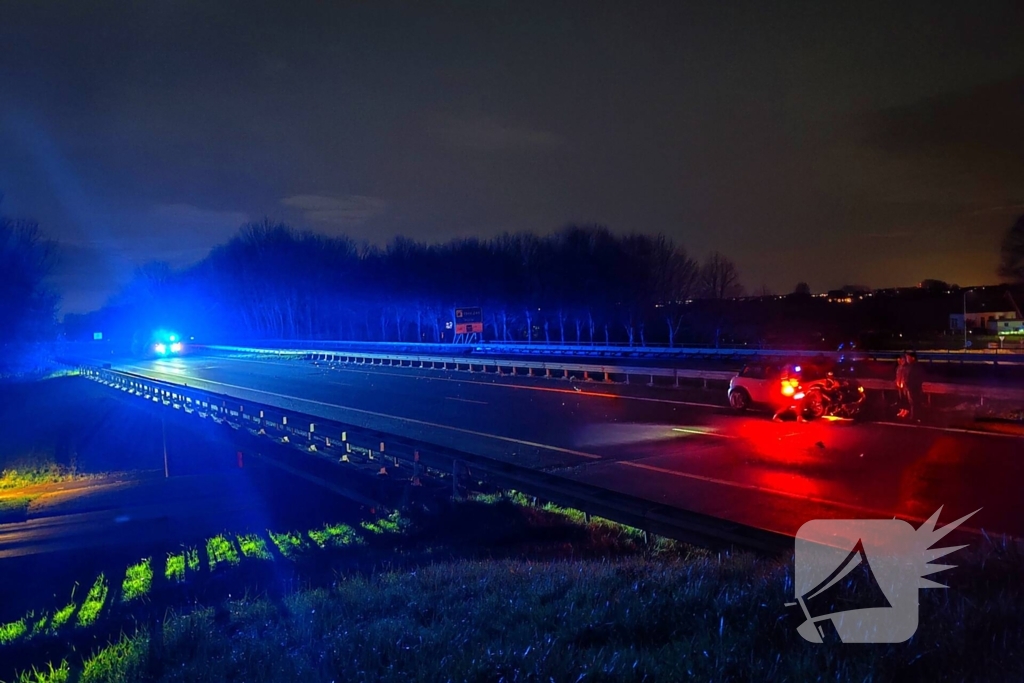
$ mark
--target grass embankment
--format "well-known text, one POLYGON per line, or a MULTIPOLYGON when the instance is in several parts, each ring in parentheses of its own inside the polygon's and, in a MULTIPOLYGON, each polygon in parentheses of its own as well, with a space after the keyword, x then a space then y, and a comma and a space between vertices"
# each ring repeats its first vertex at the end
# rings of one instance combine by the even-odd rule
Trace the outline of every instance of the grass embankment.
MULTIPOLYGON (((1016 547, 988 543, 943 577, 952 588, 921 590, 921 629, 908 643, 876 646, 812 645, 795 632, 802 617, 784 604, 793 600, 792 559, 767 559, 745 554, 717 554, 670 542, 645 545, 634 530, 555 507, 525 508, 521 504, 468 502, 454 511, 465 519, 482 520, 498 536, 489 549, 501 559, 464 558, 423 564, 401 562, 383 570, 339 574, 327 585, 267 596, 237 591, 243 598, 171 609, 157 632, 142 627, 83 659, 56 663, 22 675, 19 681, 183 681, 465 681, 818 680, 1024 680, 1024 659, 1017 646, 1024 641, 1024 559, 1016 547), (562 559, 531 561, 500 556, 511 538, 516 556, 547 557, 556 550, 562 559), (522 542, 534 543, 539 550, 524 553, 522 542), (579 559, 603 552, 606 559, 579 559)), ((436 543, 448 519, 426 529, 410 527, 408 520, 393 517, 359 526, 330 525, 307 532, 214 537, 203 549, 169 555, 165 568, 145 561, 126 571, 121 598, 160 575, 178 581, 213 570, 227 578, 244 569, 245 562, 318 557, 336 544, 356 553, 372 550, 376 539, 390 538, 459 557, 457 543, 436 543), (236 557, 241 570, 230 561, 209 562, 212 558, 236 557)), ((100 576, 85 598, 85 604, 106 596, 107 582, 100 576)), ((34 619, 29 615, 13 628, 25 639, 34 619)))
POLYGON ((63 376, 23 382, 0 382, 0 487, 0 492, 44 484, 59 483, 112 472, 160 467, 162 457, 157 439, 153 438, 153 420, 140 411, 127 408, 115 391, 83 377, 63 376))
POLYGON ((29 507, 34 499, 32 496, 14 496, 12 497, 0 497, 0 524, 21 521, 27 518, 29 507))
MULTIPOLYGON (((924 592, 921 631, 910 643, 867 647, 811 645, 800 639, 781 605, 792 597, 792 577, 787 563, 698 553, 683 558, 577 562, 465 561, 342 579, 332 588, 297 592, 278 602, 260 598, 233 601, 167 619, 157 644, 146 631, 124 638, 84 663, 80 681, 311 681, 562 680, 566 681, 715 680, 1020 680, 1024 670, 1017 648, 1023 635, 1021 589, 971 584, 983 594, 924 592)), ((1021 560, 996 551, 987 560, 998 574, 1021 560)))

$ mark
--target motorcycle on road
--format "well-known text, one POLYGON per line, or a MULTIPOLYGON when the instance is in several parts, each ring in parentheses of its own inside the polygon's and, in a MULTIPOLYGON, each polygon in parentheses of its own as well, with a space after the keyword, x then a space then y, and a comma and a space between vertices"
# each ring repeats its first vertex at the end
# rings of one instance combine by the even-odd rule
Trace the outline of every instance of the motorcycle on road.
POLYGON ((865 399, 865 392, 863 386, 853 378, 836 378, 831 372, 826 377, 803 388, 803 395, 799 407, 800 415, 807 420, 819 419, 823 417, 833 417, 851 419, 860 413, 865 399))

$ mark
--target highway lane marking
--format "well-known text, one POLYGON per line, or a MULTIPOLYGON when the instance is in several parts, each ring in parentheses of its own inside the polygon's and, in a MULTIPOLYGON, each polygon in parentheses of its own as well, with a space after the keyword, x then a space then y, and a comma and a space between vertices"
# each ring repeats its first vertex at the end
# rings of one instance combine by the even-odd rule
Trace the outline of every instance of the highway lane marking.
POLYGON ((672 431, 682 433, 696 435, 716 437, 720 438, 735 439, 742 438, 738 435, 726 434, 713 431, 709 431, 701 429, 674 427, 673 426, 672 431))
POLYGON ((1024 436, 1017 434, 1011 434, 964 428, 959 428, 943 427, 927 425, 892 422, 875 422, 869 424, 874 424, 893 427, 897 427, 923 429, 935 431, 973 435, 990 436, 1014 439, 1022 439, 1024 436))
POLYGON ((460 398, 456 397, 450 397, 446 396, 445 399, 448 400, 456 401, 475 404, 485 405, 489 405, 488 402, 469 399, 460 398))
MULTIPOLYGON (((812 496, 807 496, 751 483, 741 483, 734 481, 685 472, 626 460, 611 461, 618 465, 667 474, 674 476, 746 490, 755 490, 759 493, 765 494, 836 507, 855 511, 859 515, 868 515, 881 519, 888 519, 894 516, 892 510, 880 510, 847 503, 842 503, 812 496)), ((911 521, 926 522, 925 518, 905 515, 901 518, 911 521)), ((962 525, 961 529, 980 535, 983 530, 962 525)))
MULTIPOLYGON (((605 392, 589 391, 582 389, 567 389, 511 384, 445 377, 438 377, 416 374, 375 371, 351 368, 331 368, 337 371, 394 377, 421 379, 425 379, 429 381, 442 381, 477 385, 487 387, 544 392, 559 393, 600 398, 609 398, 694 407, 725 409, 729 409, 727 405, 708 403, 623 395, 605 392)), ((417 368, 395 368, 402 370, 420 370, 417 368)))
MULTIPOLYGON (((616 398, 635 401, 727 410, 727 406, 715 404, 643 397, 629 396, 599 392, 519 385, 440 377, 343 368, 333 368, 341 372, 361 373, 397 377, 453 382, 480 385, 480 386, 570 394, 603 398, 616 398)), ((881 426, 911 428, 950 433, 1018 439, 1024 438, 1024 436, 987 431, 885 421, 879 422, 858 423, 862 426, 877 425, 881 426)), ((242 360, 270 365, 284 365, 282 361, 255 361, 247 359, 228 359, 229 361, 242 360)), ((347 386, 358 386, 332 380, 332 383, 347 386)), ((138 368, 140 366, 127 366, 138 368)))
MULTIPOLYGON (((730 411, 728 406, 717 404, 633 396, 582 390, 508 384, 496 382, 485 382, 442 377, 432 377, 421 375, 411 375, 415 379, 426 379, 430 381, 443 381, 478 385, 488 387, 558 393, 601 398, 609 398, 692 407, 709 408, 730 411)), ((923 429, 943 432, 1019 439, 1024 437, 1017 435, 962 428, 955 428, 927 425, 878 421, 878 422, 857 423, 863 425, 873 425, 923 429)), ((392 372, 369 371, 344 368, 335 368, 340 371, 409 378, 411 376, 392 372)), ((740 438, 732 435, 716 434, 705 434, 711 436, 719 436, 725 438, 740 438)), ((851 420, 841 420, 845 422, 854 422, 851 420)))
MULTIPOLYGON (((397 377, 472 384, 489 387, 573 394, 603 398, 615 398, 629 400, 695 407, 721 409, 729 409, 725 405, 709 403, 621 395, 612 393, 560 388, 510 384, 499 382, 485 382, 474 380, 446 377, 438 377, 427 374, 412 374, 412 371, 423 370, 416 368, 396 368, 410 372, 402 373, 390 371, 371 370, 331 366, 331 368, 340 372, 350 372, 397 377)), ((943 432, 995 436, 1006 438, 1024 438, 1024 436, 964 428, 955 428, 916 424, 881 421, 869 423, 884 426, 924 429, 943 432)), ((269 364, 282 364, 282 361, 248 361, 269 364)), ((456 370, 450 372, 466 372, 456 370)))
MULTIPOLYGON (((550 451, 573 455, 589 459, 602 460, 602 456, 566 448, 497 435, 405 417, 376 412, 312 399, 303 398, 201 378, 185 377, 194 382, 198 382, 270 396, 332 408, 350 411, 371 416, 403 421, 414 424, 448 430, 462 433, 550 451)), ((150 373, 173 378, 177 381, 181 381, 183 377, 150 369, 146 369, 150 373)))

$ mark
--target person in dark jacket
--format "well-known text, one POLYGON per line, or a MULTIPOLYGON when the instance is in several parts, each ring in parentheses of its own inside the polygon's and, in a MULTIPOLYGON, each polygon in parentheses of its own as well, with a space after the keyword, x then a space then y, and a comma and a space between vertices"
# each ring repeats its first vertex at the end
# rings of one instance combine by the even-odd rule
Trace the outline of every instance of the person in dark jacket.
POLYGON ((907 392, 907 361, 908 353, 904 352, 897 359, 897 367, 895 379, 895 383, 897 390, 897 404, 898 410, 897 417, 904 418, 908 416, 909 412, 909 402, 907 392))

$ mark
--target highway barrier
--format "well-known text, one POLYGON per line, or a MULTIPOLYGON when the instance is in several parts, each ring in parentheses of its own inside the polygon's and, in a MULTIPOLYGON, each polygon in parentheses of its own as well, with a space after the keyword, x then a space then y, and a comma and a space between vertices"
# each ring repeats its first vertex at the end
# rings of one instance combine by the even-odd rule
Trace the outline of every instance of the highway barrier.
POLYGON ((513 463, 325 419, 295 411, 124 372, 85 366, 81 372, 91 379, 164 408, 177 410, 239 430, 273 439, 306 451, 311 457, 326 458, 340 467, 354 465, 376 467, 381 475, 405 478, 411 487, 427 470, 453 479, 453 488, 459 488, 458 477, 468 470, 474 479, 483 479, 500 488, 516 490, 554 504, 625 524, 652 534, 712 548, 735 547, 770 553, 788 552, 793 548, 791 537, 605 489, 513 463))
MULTIPOLYGON (((681 381, 698 382, 707 388, 709 382, 726 383, 736 375, 736 371, 695 369, 636 364, 608 364, 513 357, 500 358, 468 354, 401 353, 388 350, 372 351, 323 348, 295 349, 235 346, 207 346, 209 350, 223 353, 260 355, 352 364, 358 366, 378 366, 488 373, 503 375, 586 380, 630 383, 630 378, 646 380, 647 385, 660 384, 679 387, 681 381)), ((925 382, 922 388, 926 396, 953 396, 980 401, 1003 401, 1024 404, 1024 388, 1000 387, 972 384, 925 382)), ((860 381, 867 391, 896 392, 895 382, 889 380, 865 378, 860 381)))
MULTIPOLYGON (((307 340, 262 340, 251 345, 262 349, 305 350, 432 355, 460 355, 511 357, 528 356, 619 359, 676 360, 690 359, 701 360, 743 361, 753 358, 810 358, 823 356, 837 360, 840 356, 854 356, 859 359, 895 362, 903 351, 877 351, 853 349, 839 350, 762 348, 751 346, 680 346, 676 347, 654 346, 635 346, 607 344, 485 342, 466 344, 454 344, 395 342, 362 342, 307 340)), ((917 350, 919 360, 930 363, 943 363, 1024 364, 1024 352, 1014 349, 969 349, 965 350, 917 350)))

